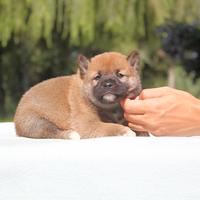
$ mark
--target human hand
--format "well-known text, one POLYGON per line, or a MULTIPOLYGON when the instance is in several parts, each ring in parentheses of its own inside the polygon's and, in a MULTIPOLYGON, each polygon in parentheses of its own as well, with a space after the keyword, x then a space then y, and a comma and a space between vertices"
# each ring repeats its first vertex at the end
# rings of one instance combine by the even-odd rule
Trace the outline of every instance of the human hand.
POLYGON ((145 89, 140 93, 139 99, 133 100, 127 99, 123 102, 121 104, 124 110, 124 114, 125 118, 128 122, 128 126, 132 129, 136 131, 146 131, 151 133, 156 136, 185 136, 200 135, 200 100, 194 97, 190 94, 186 92, 179 90, 174 89, 167 87, 160 87, 162 88, 145 89))

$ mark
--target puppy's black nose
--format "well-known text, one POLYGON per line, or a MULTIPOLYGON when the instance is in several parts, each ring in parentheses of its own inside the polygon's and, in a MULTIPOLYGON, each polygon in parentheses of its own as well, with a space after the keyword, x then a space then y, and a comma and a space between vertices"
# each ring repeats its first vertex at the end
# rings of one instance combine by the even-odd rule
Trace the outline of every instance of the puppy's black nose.
POLYGON ((104 82, 104 87, 107 88, 111 88, 113 84, 110 82, 106 82, 105 84, 104 82))
POLYGON ((107 80, 103 83, 103 87, 106 88, 112 88, 114 85, 115 81, 116 80, 110 79, 108 80, 107 80))

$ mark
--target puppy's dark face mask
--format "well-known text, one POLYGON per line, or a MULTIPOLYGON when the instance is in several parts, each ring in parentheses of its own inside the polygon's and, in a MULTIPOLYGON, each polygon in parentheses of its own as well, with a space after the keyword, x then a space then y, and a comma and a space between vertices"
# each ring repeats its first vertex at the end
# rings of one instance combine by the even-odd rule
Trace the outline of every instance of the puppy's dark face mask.
POLYGON ((79 56, 78 60, 79 68, 79 73, 83 83, 83 90, 84 94, 88 97, 90 101, 98 107, 105 108, 110 108, 118 104, 120 100, 126 97, 130 98, 134 98, 140 94, 141 88, 140 80, 138 70, 139 56, 140 55, 136 52, 131 53, 128 57, 118 53, 110 52, 112 53, 106 53, 98 55, 94 57, 90 60, 83 56, 79 56))
POLYGON ((103 104, 112 104, 120 101, 121 99, 126 97, 127 95, 128 90, 128 86, 127 84, 122 82, 117 76, 117 74, 113 73, 114 74, 102 75, 99 74, 99 79, 97 83, 94 87, 93 89, 93 93, 97 100, 103 104))

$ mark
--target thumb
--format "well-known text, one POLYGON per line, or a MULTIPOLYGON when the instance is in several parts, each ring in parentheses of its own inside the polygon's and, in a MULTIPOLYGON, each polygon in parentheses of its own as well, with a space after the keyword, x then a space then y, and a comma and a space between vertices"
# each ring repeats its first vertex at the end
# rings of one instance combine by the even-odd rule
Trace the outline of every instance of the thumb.
POLYGON ((168 87, 161 87, 157 88, 153 88, 147 89, 142 90, 142 91, 139 96, 139 99, 143 100, 151 98, 156 98, 164 96, 172 92, 172 88, 168 87))

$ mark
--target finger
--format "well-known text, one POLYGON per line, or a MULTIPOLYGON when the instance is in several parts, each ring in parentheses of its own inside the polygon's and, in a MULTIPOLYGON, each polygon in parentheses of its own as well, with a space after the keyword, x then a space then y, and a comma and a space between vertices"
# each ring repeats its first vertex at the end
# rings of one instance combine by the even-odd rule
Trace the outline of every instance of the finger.
POLYGON ((125 112, 124 116, 126 120, 130 123, 132 123, 136 125, 143 126, 145 126, 147 124, 144 115, 138 115, 126 114, 125 112))
POLYGON ((146 107, 147 107, 145 102, 141 100, 135 100, 125 99, 125 100, 122 106, 123 106, 123 108, 126 113, 139 114, 143 114, 145 113, 146 107))
POLYGON ((134 123, 128 123, 128 125, 132 130, 141 132, 145 132, 146 130, 143 126, 132 124, 134 123))
POLYGON ((169 87, 160 87, 158 88, 145 89, 143 90, 142 91, 139 96, 139 99, 144 100, 144 99, 155 98, 161 97, 173 92, 173 89, 169 87))

